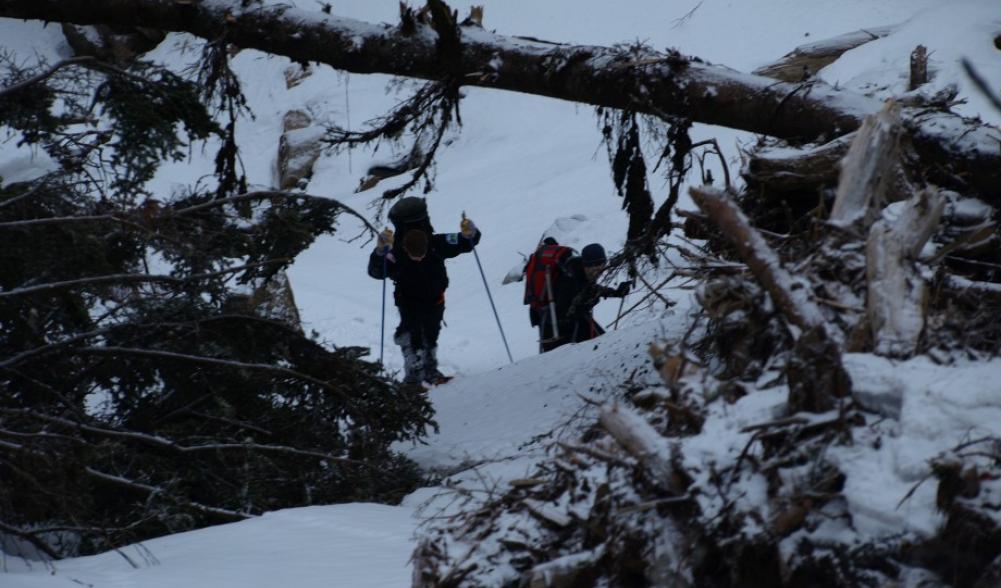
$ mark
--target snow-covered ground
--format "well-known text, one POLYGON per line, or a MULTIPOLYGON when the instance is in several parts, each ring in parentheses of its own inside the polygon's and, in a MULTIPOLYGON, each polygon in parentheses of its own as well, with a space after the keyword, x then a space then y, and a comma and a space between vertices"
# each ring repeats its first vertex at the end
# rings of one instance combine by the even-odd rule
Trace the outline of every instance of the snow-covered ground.
MULTIPOLYGON (((606 397, 626 376, 648 377, 646 346, 653 338, 679 336, 689 304, 687 291, 667 291, 682 302, 667 316, 634 313, 602 339, 539 357, 518 284, 501 286, 502 277, 553 227, 575 248, 596 240, 612 251, 621 245, 626 226, 592 108, 553 100, 470 88, 462 104, 463 128, 440 153, 435 190, 427 196, 434 225, 440 231, 454 231, 464 210, 485 233, 478 252, 517 364, 509 365, 472 255, 449 261, 450 285, 440 351, 444 370, 461 377, 431 392, 442 431, 423 445, 400 447, 425 467, 487 484, 525 475, 551 439, 570 432, 559 427, 587 419, 588 396, 606 397), (489 462, 474 474, 464 466, 489 462)), ((1001 80, 1001 55, 991 39, 1001 28, 996 0, 958 0, 944 5, 938 0, 721 0, 600 2, 596 0, 509 0, 486 5, 485 26, 498 32, 566 42, 608 44, 640 40, 747 71, 779 58, 795 46, 867 27, 906 22, 894 35, 852 50, 820 75, 843 88, 871 89, 877 80, 896 93, 906 78, 909 52, 919 43, 929 47, 934 87, 957 83, 968 102, 960 111, 1001 120, 970 87, 956 62, 967 56, 988 80, 1001 80)), ((315 507, 271 513, 259 519, 166 537, 111 553, 44 565, 7 557, 0 578, 2 588, 75 586, 339 586, 408 586, 411 539, 424 505, 438 490, 425 488, 395 507, 361 504, 315 507)), ((838 463, 870 472, 845 490, 860 520, 870 520, 875 534, 904 526, 925 532, 935 525, 932 485, 921 487, 899 510, 892 507, 922 478, 927 458, 987 431, 997 433, 1001 419, 1001 364, 945 368, 920 359, 898 365, 864 355, 846 361, 857 384, 872 390, 873 401, 894 414, 872 434, 890 440, 882 452, 859 445, 838 450, 838 463)), ((234 60, 256 120, 243 122, 238 137, 251 184, 273 186, 282 115, 293 107, 307 110, 317 119, 355 128, 406 96, 389 89, 385 76, 350 76, 319 68, 299 86, 286 90, 283 76, 288 60, 245 50, 234 60)), ((333 344, 369 346, 379 355, 381 284, 364 275, 369 246, 347 241, 358 232, 353 220, 344 218, 339 235, 317 241, 289 271, 305 325, 333 344)), ((361 194, 352 193, 370 162, 390 159, 388 145, 374 154, 361 151, 320 158, 308 192, 337 198, 374 218, 373 202, 386 186, 361 194)), ((26 56, 33 51, 54 59, 65 54, 57 27, 0 20, 0 44, 26 56)), ((768 394, 727 409, 747 413, 698 439, 719 453, 723 444, 744 445, 738 428, 768 415, 768 394)), ((399 8, 396 0, 342 0, 333 4, 336 14, 374 22, 395 20, 399 8)), ((208 157, 167 166, 156 180, 155 189, 167 192, 212 171, 208 157)), ((8 181, 19 179, 40 164, 10 142, 0 145, 0 174, 8 181)), ((699 125, 692 139, 718 138, 735 172, 738 163, 737 144, 753 140, 749 134, 699 125)), ((180 51, 190 37, 173 35, 153 56, 176 62, 194 61, 198 53, 180 51)), ((403 362, 389 335, 397 317, 388 309, 386 364, 397 370, 403 362)), ((605 301, 596 314, 602 324, 612 321, 618 305, 605 301)), ((657 202, 664 198, 663 179, 650 177, 657 202)), ((314 0, 285 1, 309 10, 320 9, 314 0)), ((481 0, 451 2, 463 14, 481 0)))

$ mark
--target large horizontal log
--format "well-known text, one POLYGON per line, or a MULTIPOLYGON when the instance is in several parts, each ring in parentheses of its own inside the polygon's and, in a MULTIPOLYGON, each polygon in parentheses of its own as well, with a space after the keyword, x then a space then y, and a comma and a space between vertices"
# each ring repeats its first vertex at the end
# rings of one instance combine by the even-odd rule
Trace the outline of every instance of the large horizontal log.
MULTIPOLYGON (((167 0, 0 0, 0 16, 84 24, 106 24, 118 27, 147 27, 186 32, 208 39, 224 39, 239 46, 285 56, 300 62, 319 62, 353 73, 379 73, 427 79, 441 79, 450 73, 461 75, 464 84, 533 94, 600 106, 690 117, 695 121, 800 141, 834 138, 858 128, 866 115, 879 111, 881 104, 876 100, 836 89, 822 83, 792 84, 747 74, 677 54, 593 46, 556 44, 494 34, 476 26, 461 27, 461 44, 451 54, 439 55, 437 35, 430 26, 421 24, 408 27, 374 24, 279 5, 263 6, 231 0, 204 0, 183 3, 167 0)), ((950 162, 956 169, 950 174, 1001 200, 1001 151, 989 128, 945 113, 926 113, 908 118, 918 148, 932 165, 950 162)))

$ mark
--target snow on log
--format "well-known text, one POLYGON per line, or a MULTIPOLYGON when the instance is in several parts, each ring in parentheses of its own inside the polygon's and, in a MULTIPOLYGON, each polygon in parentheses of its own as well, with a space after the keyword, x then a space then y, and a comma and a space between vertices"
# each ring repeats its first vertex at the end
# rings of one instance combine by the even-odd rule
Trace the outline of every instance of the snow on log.
POLYGON ((751 153, 741 174, 749 185, 764 185, 770 190, 785 192, 803 190, 811 190, 824 185, 834 185, 838 177, 838 165, 847 152, 858 131, 842 136, 823 144, 799 148, 793 148, 786 146, 777 147, 773 146, 760 148, 751 153))
POLYGON ((888 101, 879 113, 868 116, 857 133, 841 165, 841 172, 834 204, 830 216, 832 224, 844 227, 861 222, 863 231, 868 228, 885 204, 887 192, 895 177, 900 158, 900 141, 903 134, 899 107, 892 101, 888 101))
POLYGON ((936 190, 926 189, 899 206, 899 215, 894 219, 883 218, 872 225, 867 242, 867 314, 872 332, 875 352, 886 356, 905 357, 914 354, 925 320, 924 316, 928 289, 926 281, 914 261, 924 245, 937 229, 945 206, 945 198, 936 190))
MULTIPOLYGON (((161 0, 0 0, 0 17, 128 27, 148 27, 191 34, 211 40, 223 39, 238 46, 286 56, 300 63, 319 62, 353 73, 378 73, 435 80, 458 75, 463 84, 539 95, 599 106, 688 117, 693 120, 798 141, 829 140, 859 128, 865 116, 880 111, 879 101, 839 89, 817 81, 799 85, 739 72, 674 53, 553 43, 495 34, 476 26, 459 26, 459 40, 444 54, 439 49, 438 36, 433 26, 415 21, 411 11, 408 26, 378 25, 295 8, 282 4, 266 5, 228 0, 201 0, 197 2, 165 2, 161 0)), ((950 113, 917 111, 904 117, 922 161, 936 170, 948 163, 942 178, 961 181, 995 200, 1001 200, 1001 152, 993 129, 950 113)))
POLYGON ((692 186, 690 190, 690 195, 703 212, 717 225, 737 249, 741 258, 747 265, 758 281, 766 290, 787 321, 802 331, 807 331, 817 328, 826 329, 826 322, 819 308, 810 297, 810 287, 808 283, 791 275, 783 266, 777 254, 751 225, 746 216, 725 192, 713 188, 692 186))
POLYGON ((945 285, 954 293, 974 294, 976 296, 994 301, 996 303, 1001 301, 1001 284, 993 282, 986 282, 970 280, 960 276, 951 275, 947 277, 945 285))
POLYGON ((680 497, 685 491, 684 476, 678 475, 671 462, 671 447, 668 441, 659 433, 637 412, 618 404, 602 409, 598 420, 604 429, 631 455, 636 458, 650 474, 653 480, 675 495, 680 497))
POLYGON ((889 35, 900 26, 896 24, 856 31, 802 45, 797 47, 777 61, 754 70, 754 74, 790 82, 803 81, 815 75, 821 69, 837 60, 843 53, 869 42, 889 35))
POLYGON ((603 555, 605 549, 600 545, 594 549, 563 556, 538 565, 523 574, 520 585, 523 588, 567 588, 586 584, 583 580, 589 575, 603 555))

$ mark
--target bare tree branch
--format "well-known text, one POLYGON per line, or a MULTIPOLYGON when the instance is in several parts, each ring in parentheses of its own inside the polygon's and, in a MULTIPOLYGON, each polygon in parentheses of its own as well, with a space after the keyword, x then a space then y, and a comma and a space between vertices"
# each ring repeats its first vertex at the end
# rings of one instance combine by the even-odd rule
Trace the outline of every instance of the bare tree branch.
POLYGON ((25 530, 15 526, 7 524, 0 520, 0 531, 18 537, 27 541, 40 551, 44 553, 53 560, 60 559, 60 555, 34 532, 25 530))
POLYGON ((228 367, 276 373, 318 385, 339 395, 346 402, 350 404, 350 399, 342 392, 334 387, 330 383, 291 369, 267 364, 251 363, 164 351, 148 349, 106 346, 102 347, 83 347, 73 350, 77 352, 98 355, 127 355, 155 357, 228 367))
POLYGON ((192 453, 204 451, 249 450, 286 453, 318 458, 335 462, 363 465, 364 462, 330 454, 325 452, 306 450, 281 445, 252 443, 209 443, 198 445, 183 445, 174 440, 150 434, 131 431, 124 431, 92 426, 84 423, 29 410, 19 409, 0 409, 0 412, 28 417, 63 426, 72 429, 104 437, 125 439, 179 453, 192 453))
POLYGON ((0 88, 0 98, 15 93, 49 78, 62 69, 73 66, 96 62, 95 58, 91 56, 81 56, 60 61, 49 68, 45 71, 28 79, 4 88, 0 88))
POLYGON ((0 291, 0 298, 30 294, 39 292, 76 286, 106 283, 140 283, 165 282, 180 284, 217 277, 256 267, 288 262, 288 258, 279 258, 270 260, 237 266, 218 271, 192 275, 181 278, 165 275, 133 274, 117 274, 101 276, 95 276, 64 281, 17 288, 6 291, 0 291))
MULTIPOLYGON (((160 488, 142 483, 119 476, 100 471, 86 466, 85 471, 88 475, 101 481, 140 492, 147 495, 161 492, 160 488)), ((255 517, 252 515, 205 505, 195 502, 185 502, 186 506, 204 513, 214 515, 228 521, 246 520, 255 517)))
POLYGON ((208 202, 171 211, 173 215, 178 216, 229 204, 255 200, 276 199, 301 199, 314 200, 333 203, 339 208, 362 221, 368 231, 374 235, 380 232, 363 215, 337 200, 330 198, 302 193, 279 191, 257 191, 225 198, 213 200, 208 202))

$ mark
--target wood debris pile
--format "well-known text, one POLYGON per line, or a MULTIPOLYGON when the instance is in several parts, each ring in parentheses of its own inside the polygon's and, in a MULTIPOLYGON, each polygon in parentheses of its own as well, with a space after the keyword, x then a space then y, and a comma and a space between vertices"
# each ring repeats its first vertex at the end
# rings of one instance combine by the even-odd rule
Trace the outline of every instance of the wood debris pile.
POLYGON ((996 586, 1001 576, 1001 439, 994 435, 976 439, 930 458, 928 473, 899 503, 904 505, 922 485, 934 486, 942 522, 936 534, 866 535, 848 496, 849 477, 867 474, 845 469, 831 455, 840 447, 874 452, 896 431, 893 417, 855 391, 845 358, 858 353, 902 360, 922 355, 941 366, 960 361, 988 361, 999 354, 1001 263, 995 203, 982 200, 958 178, 945 189, 929 180, 948 176, 948 170, 916 170, 899 105, 890 102, 855 133, 824 145, 793 148, 763 142, 747 156, 744 192, 736 194, 706 186, 690 190, 701 212, 685 214, 688 235, 705 240, 703 272, 697 296, 701 309, 687 339, 651 345, 651 358, 664 380, 656 386, 632 387, 600 408, 599 420, 575 443, 559 443, 533 476, 429 526, 415 554, 414 586, 740 586, 996 586), (752 423, 738 422, 738 410, 767 417, 752 423))

